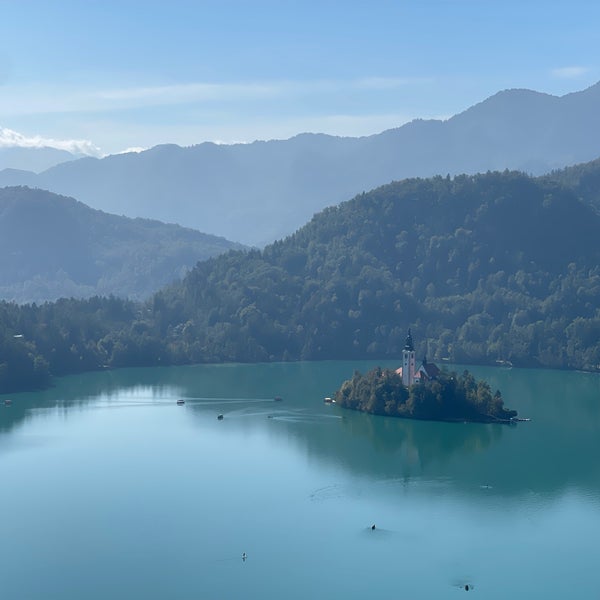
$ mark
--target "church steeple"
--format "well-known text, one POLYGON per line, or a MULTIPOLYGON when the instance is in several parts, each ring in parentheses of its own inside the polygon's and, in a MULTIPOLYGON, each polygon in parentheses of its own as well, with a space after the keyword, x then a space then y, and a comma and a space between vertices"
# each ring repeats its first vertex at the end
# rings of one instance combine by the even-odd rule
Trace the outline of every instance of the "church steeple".
POLYGON ((402 354, 402 380, 404 385, 407 386, 413 385, 415 380, 415 354, 412 336, 409 328, 405 344, 402 354))
POLYGON ((405 343, 404 350, 413 351, 414 351, 414 348, 413 341, 410 328, 409 327, 405 343))

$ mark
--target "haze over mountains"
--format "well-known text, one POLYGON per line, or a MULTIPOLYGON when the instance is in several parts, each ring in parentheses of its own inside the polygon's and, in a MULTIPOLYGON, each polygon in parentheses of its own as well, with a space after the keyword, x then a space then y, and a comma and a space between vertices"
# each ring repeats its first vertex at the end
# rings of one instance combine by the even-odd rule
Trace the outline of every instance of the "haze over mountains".
POLYGON ((102 159, 85 158, 60 164, 39 174, 10 170, 0 171, 0 185, 29 185, 72 196, 95 208, 132 217, 141 216, 179 224, 248 244, 261 245, 290 234, 306 222, 315 212, 382 184, 408 177, 484 172, 490 170, 518 169, 534 175, 600 157, 600 83, 582 91, 559 97, 527 90, 509 90, 501 92, 447 120, 416 120, 399 128, 363 138, 344 138, 318 134, 303 134, 287 140, 230 145, 202 144, 185 148, 173 145, 158 146, 138 154, 113 155, 102 159))
POLYGON ((116 295, 124 298, 143 299, 163 286, 182 276, 199 261, 241 246, 223 239, 178 226, 140 218, 134 219, 107 214, 90 208, 78 201, 42 190, 34 190, 21 187, 0 189, 0 298, 20 302, 39 302, 65 297, 87 297, 95 295, 116 295))
POLYGON ((50 147, 28 147, 16 146, 4 147, 0 146, 0 170, 8 169, 19 170, 26 170, 35 173, 41 172, 61 163, 83 157, 83 154, 76 155, 68 151, 50 147))

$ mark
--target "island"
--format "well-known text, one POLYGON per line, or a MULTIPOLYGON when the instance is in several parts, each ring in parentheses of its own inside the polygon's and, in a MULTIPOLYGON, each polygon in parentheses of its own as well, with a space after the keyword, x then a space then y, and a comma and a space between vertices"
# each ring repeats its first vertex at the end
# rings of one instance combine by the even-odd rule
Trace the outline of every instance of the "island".
POLYGON ((482 380, 478 381, 466 369, 460 376, 453 372, 440 371, 435 379, 416 383, 406 387, 399 372, 390 369, 384 369, 377 367, 364 375, 355 371, 352 378, 344 382, 334 396, 335 403, 342 407, 378 415, 452 422, 515 423, 517 411, 504 408, 503 400, 500 391, 493 393, 488 383, 482 380))
POLYGON ((500 391, 493 393, 488 383, 482 380, 478 381, 466 370, 460 375, 442 370, 424 357, 420 367, 416 367, 414 346, 411 333, 409 329, 402 355, 402 366, 395 370, 377 367, 364 375, 356 371, 351 379, 344 382, 334 396, 335 403, 342 407, 374 414, 407 418, 457 422, 514 423, 517 419, 517 411, 504 408, 504 404, 500 391))

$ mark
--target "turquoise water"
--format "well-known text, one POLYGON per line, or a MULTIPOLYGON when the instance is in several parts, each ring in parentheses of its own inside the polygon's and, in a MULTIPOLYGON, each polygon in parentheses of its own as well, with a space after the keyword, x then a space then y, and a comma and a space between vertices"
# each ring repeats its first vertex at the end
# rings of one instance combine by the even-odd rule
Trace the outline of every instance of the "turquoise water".
POLYGON ((600 598, 597 545, 600 532, 600 376, 580 373, 472 368, 473 373, 501 389, 507 405, 532 421, 514 426, 406 421, 353 413, 322 403, 355 368, 364 371, 375 363, 328 362, 263 365, 230 365, 114 371, 61 379, 53 389, 39 393, 11 395, 12 407, 0 406, 0 581, 5 599, 141 598, 145 599, 328 598, 452 598, 464 593, 465 583, 481 598, 600 598))

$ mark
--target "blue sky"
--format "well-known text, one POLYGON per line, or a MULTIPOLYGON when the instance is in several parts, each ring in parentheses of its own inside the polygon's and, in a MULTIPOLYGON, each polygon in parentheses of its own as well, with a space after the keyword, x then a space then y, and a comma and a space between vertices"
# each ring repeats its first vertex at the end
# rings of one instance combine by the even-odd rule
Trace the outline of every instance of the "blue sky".
POLYGON ((350 1, 190 1, 0 0, 0 145, 50 145, 102 154, 165 143, 189 145, 206 141, 232 142, 289 137, 307 131, 353 136, 377 133, 416 118, 446 118, 506 88, 527 88, 556 95, 582 90, 600 80, 600 3, 579 0, 563 1, 410 0, 358 2, 350 1))

